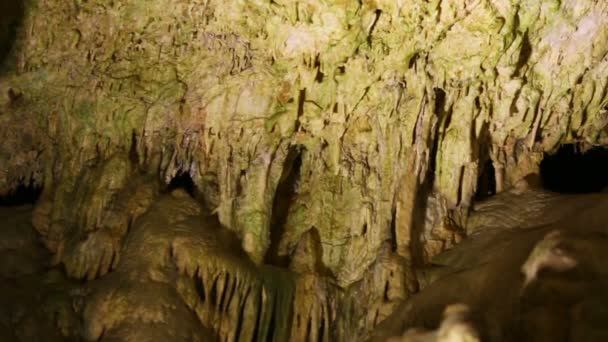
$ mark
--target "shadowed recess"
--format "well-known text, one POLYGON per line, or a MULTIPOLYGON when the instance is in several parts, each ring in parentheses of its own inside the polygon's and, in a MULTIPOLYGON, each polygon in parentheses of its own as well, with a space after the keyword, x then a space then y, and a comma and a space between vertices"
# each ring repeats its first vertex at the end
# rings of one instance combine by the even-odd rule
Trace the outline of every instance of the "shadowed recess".
POLYGON ((23 20, 24 10, 24 6, 22 0, 2 0, 0 3, 0 72, 3 70, 2 65, 14 44, 16 39, 17 29, 23 20))
POLYGON ((271 243, 266 256, 266 263, 284 267, 288 264, 287 258, 278 254, 278 248, 285 230, 290 208, 293 203, 294 199, 298 192, 299 185, 303 151, 299 148, 295 147, 290 149, 284 165, 283 172, 280 179, 274 199, 270 235, 271 243))
POLYGON ((491 196, 496 193, 495 168, 494 168, 492 160, 488 159, 484 164, 481 170, 477 185, 477 190, 475 196, 475 200, 479 201, 491 196))
POLYGON ((29 183, 31 184, 20 184, 16 189, 5 195, 0 197, 0 207, 20 206, 21 205, 35 204, 39 198, 42 192, 42 187, 29 183))
POLYGON ((170 182, 166 187, 167 192, 171 192, 175 190, 180 188, 186 191, 190 196, 195 197, 196 193, 196 186, 193 181, 190 175, 184 172, 179 172, 170 182))
POLYGON ((544 188, 551 191, 562 193, 588 193, 601 192, 608 184, 608 149, 601 147, 594 147, 582 152, 575 144, 568 144, 560 147, 556 153, 546 156, 540 166, 541 175, 544 188))

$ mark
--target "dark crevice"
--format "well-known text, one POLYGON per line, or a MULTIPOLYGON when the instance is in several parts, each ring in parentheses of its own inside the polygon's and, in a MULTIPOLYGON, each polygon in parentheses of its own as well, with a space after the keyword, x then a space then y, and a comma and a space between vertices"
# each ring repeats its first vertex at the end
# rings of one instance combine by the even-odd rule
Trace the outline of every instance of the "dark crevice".
POLYGON ((396 207, 393 206, 391 216, 390 233, 391 231, 391 249, 393 252, 397 252, 397 246, 398 248, 397 242, 396 221, 396 214, 397 212, 396 207))
POLYGON ((276 306, 278 301, 275 300, 270 317, 271 317, 268 328, 268 332, 266 338, 266 342, 271 342, 275 340, 276 324, 276 316, 277 310, 276 306))
POLYGON ((318 341, 324 341, 325 327, 325 318, 321 318, 320 321, 318 333, 318 341))
POLYGON ((282 174, 274 198, 272 213, 270 231, 270 245, 265 260, 266 263, 281 267, 287 267, 289 263, 289 258, 285 255, 279 255, 279 245, 284 234, 290 209, 297 196, 299 189, 299 183, 301 176, 302 156, 304 152, 301 147, 295 146, 289 150, 284 164, 282 174))
POLYGON ((7 92, 7 95, 9 100, 9 104, 12 105, 18 104, 23 98, 23 94, 22 93, 11 88, 9 88, 7 92))
POLYGON ((227 307, 227 296, 230 289, 228 288, 230 277, 228 273, 224 273, 224 281, 223 286, 221 290, 219 301, 219 306, 218 304, 219 311, 224 311, 225 307, 226 305, 227 307))
POLYGON ((4 63, 11 51, 17 39, 17 32, 23 21, 25 11, 24 2, 23 0, 4 0, 0 2, 0 76, 4 70, 4 63))
POLYGON ((479 201, 487 198, 494 195, 496 192, 496 188, 495 169, 492 160, 488 158, 480 170, 478 179, 477 184, 476 192, 474 197, 475 201, 479 201))
POLYGON ((522 69, 528 61, 529 60, 532 53, 532 48, 531 44, 529 40, 528 32, 526 31, 523 36, 522 41, 522 43, 520 53, 516 67, 515 72, 515 76, 521 76, 520 74, 522 69))
POLYGON ((419 57, 419 55, 420 54, 416 53, 410 58, 408 65, 408 68, 411 69, 415 66, 417 61, 419 57))
POLYGON ((244 315, 247 302, 250 299, 248 298, 251 294, 250 290, 248 289, 243 297, 244 298, 242 302, 239 306, 239 312, 236 324, 235 332, 234 336, 238 342, 241 338, 240 335, 241 335, 243 323, 245 319, 245 315, 244 315))
POLYGON ((321 70, 321 65, 319 57, 319 55, 318 54, 315 58, 314 67, 315 68, 317 69, 317 73, 315 77, 315 81, 319 83, 322 83, 324 79, 324 74, 321 70))
POLYGON ((233 282, 229 285, 231 285, 229 288, 229 294, 227 298, 226 304, 224 310, 225 312, 229 312, 230 308, 231 305, 233 300, 237 300, 235 298, 235 293, 237 290, 237 279, 233 279, 233 282))
POLYGON ((390 302, 389 295, 388 296, 389 290, 389 284, 388 280, 385 284, 384 290, 383 295, 384 293, 384 301, 386 302, 390 302))
POLYGON ((517 106, 517 102, 521 94, 521 89, 517 89, 515 93, 509 109, 511 115, 513 115, 518 112, 517 106))
MULTIPOLYGON (((439 149, 440 141, 439 137, 436 135, 432 142, 431 152, 428 155, 428 162, 429 164, 426 176, 426 180, 429 184, 431 188, 434 186, 435 176, 437 165, 437 157, 439 149)), ((435 134, 437 135, 440 133, 438 132, 435 134)))
POLYGON ((204 303, 206 299, 206 293, 202 279, 195 279, 194 282, 195 285, 195 289, 201 302, 203 302, 204 303))
POLYGON ((197 193, 196 185, 191 177, 188 173, 184 172, 179 172, 170 182, 166 187, 166 191, 170 193, 171 192, 177 189, 182 189, 188 193, 191 197, 196 197, 197 193))
POLYGON ((317 73, 315 77, 315 81, 318 83, 322 83, 324 79, 324 73, 321 72, 320 69, 317 69, 317 73))
POLYGON ((218 285, 219 277, 222 275, 217 275, 214 281, 209 295, 210 301, 213 306, 217 306, 218 302, 217 285, 218 285))
MULTIPOLYGON (((451 111, 445 108, 446 104, 446 94, 444 90, 440 88, 434 88, 434 112, 436 116, 440 123, 439 128, 439 135, 435 140, 436 143, 444 137, 446 132, 449 127, 451 123, 451 111)), ((432 156, 435 154, 431 154, 432 156)))
POLYGON ((246 183, 247 171, 245 170, 241 170, 239 177, 239 179, 236 185, 237 185, 236 190, 236 197, 239 197, 243 192, 244 190, 242 185, 246 183))
POLYGON ((140 161, 137 148, 138 142, 137 135, 135 131, 135 130, 132 132, 131 145, 129 152, 129 158, 131 163, 134 167, 138 165, 139 165, 139 161, 140 161))
POLYGON ((306 334, 305 332, 306 340, 309 341, 311 340, 310 337, 312 330, 312 320, 310 316, 307 321, 306 334))
POLYGON ((372 35, 375 28, 378 22, 382 12, 380 9, 376 9, 378 10, 375 10, 375 17, 373 22, 369 29, 367 40, 368 45, 371 46, 372 44, 372 35))
MULTIPOLYGON (((256 313, 256 321, 253 333, 253 336, 252 341, 257 341, 259 340, 260 330, 260 326, 262 322, 262 306, 264 302, 263 299, 263 291, 259 291, 257 295, 258 297, 258 303, 260 304, 260 308, 256 313)), ((252 296, 256 295, 255 292, 252 296)))
POLYGON ((462 189, 464 180, 465 168, 466 167, 462 166, 459 169, 459 173, 458 188, 459 190, 457 194, 457 203, 460 204, 462 200, 462 189))
POLYGON ((444 108, 446 100, 446 94, 444 90, 440 88, 434 88, 434 94, 435 104, 434 102, 435 113, 439 116, 444 112, 445 108, 444 108))
POLYGON ((540 166, 540 170, 543 187, 548 190, 561 193, 593 193, 602 192, 608 185, 608 149, 601 147, 594 147, 584 151, 579 150, 578 146, 574 144, 563 145, 553 154, 545 156, 540 166))
POLYGON ((29 184, 21 184, 15 189, 4 196, 0 196, 0 207, 6 207, 26 205, 32 205, 36 203, 40 197, 42 192, 42 187, 34 184, 30 182, 29 184))
POLYGON ((294 129, 297 133, 300 127, 300 119, 304 113, 304 106, 306 99, 306 90, 305 88, 300 90, 298 94, 297 105, 297 118, 295 122, 295 126, 294 129))

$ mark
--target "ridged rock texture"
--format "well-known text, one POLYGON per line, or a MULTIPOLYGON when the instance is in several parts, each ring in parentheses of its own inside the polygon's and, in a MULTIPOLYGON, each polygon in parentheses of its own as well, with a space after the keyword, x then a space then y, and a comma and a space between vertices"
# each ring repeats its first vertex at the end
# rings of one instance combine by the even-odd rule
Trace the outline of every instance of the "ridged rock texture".
MULTIPOLYGON (((22 186, 43 189, 34 208, 21 208, 31 219, 28 244, 39 238, 52 266, 48 288, 68 296, 58 337, 78 339, 127 341, 206 340, 344 341, 365 339, 410 296, 431 282, 421 267, 472 233, 497 228, 553 223, 581 202, 527 190, 525 176, 538 173, 541 160, 561 144, 576 143, 583 149, 608 143, 608 2, 589 0, 123 0, 10 0, 0 3, 0 195, 8 196, 22 186), (475 194, 482 190, 489 164, 497 192, 511 191, 526 198, 505 196, 500 204, 480 204, 471 216, 475 194), (511 217, 499 214, 500 206, 524 208, 511 217)), ((0 323, 21 340, 29 338, 18 329, 22 314, 0 323)), ((469 309, 458 306, 446 309, 446 322, 455 311, 457 316, 469 309)), ((544 235, 534 236, 517 264, 544 235)), ((12 273, 9 279, 24 279, 25 275, 12 273)))

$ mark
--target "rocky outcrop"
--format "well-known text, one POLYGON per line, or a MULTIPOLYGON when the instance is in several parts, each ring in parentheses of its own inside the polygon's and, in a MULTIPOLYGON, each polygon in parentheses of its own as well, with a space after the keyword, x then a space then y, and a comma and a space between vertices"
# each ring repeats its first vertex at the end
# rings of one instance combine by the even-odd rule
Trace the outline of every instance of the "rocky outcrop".
MULTIPOLYGON (((93 1, 55 4, 28 0, 16 42, 4 64, 0 93, 7 94, 2 101, 3 121, 24 116, 45 148, 30 148, 20 143, 3 148, 19 150, 23 157, 5 154, 1 188, 9 190, 20 180, 34 179, 58 197, 53 205, 66 205, 60 193, 87 192, 83 174, 108 173, 96 177, 120 181, 127 169, 139 168, 166 182, 181 171, 189 174, 226 227, 236 232, 249 255, 259 264, 271 247, 273 202, 282 175, 287 176, 297 158, 298 179, 277 244, 277 254, 288 256, 304 232, 315 226, 323 244, 323 262, 343 287, 362 279, 387 240, 393 239, 399 254, 410 260, 413 214, 431 189, 448 210, 469 206, 483 165, 489 157, 494 164, 499 191, 537 168, 542 154, 565 142, 602 144, 606 108, 606 7, 593 1, 531 2, 502 1, 371 2, 340 4, 264 2, 232 3, 204 1, 102 3, 93 1), (130 156, 131 165, 102 166, 130 156), (424 191, 426 182, 434 186, 424 191)), ((86 204, 74 234, 84 234, 92 220, 101 220, 113 208, 98 206, 105 201, 100 193, 99 203, 86 204)), ((67 254, 78 253, 78 245, 64 243, 67 254)), ((108 197, 121 192, 119 186, 105 190, 108 197)))
MULTIPOLYGON (((438 255, 433 261, 437 266, 434 270, 434 276, 422 291, 403 303, 395 312, 378 327, 373 340, 383 341, 389 336, 398 336, 416 327, 433 329, 440 325, 442 310, 452 304, 463 303, 469 308, 470 315, 466 325, 479 333, 482 340, 495 341, 551 341, 601 340, 608 333, 601 321, 606 310, 600 309, 608 303, 606 282, 607 268, 601 261, 605 256, 608 239, 608 232, 605 227, 608 198, 604 194, 577 198, 553 195, 555 201, 549 201, 545 212, 568 208, 575 204, 588 203, 586 208, 555 222, 526 227, 520 225, 497 227, 477 233, 454 248, 438 255)), ((542 214, 528 218, 531 223, 545 220, 542 214)), ((458 340, 466 341, 465 335, 461 335, 458 340)), ((490 217, 501 214, 495 210, 490 217)))

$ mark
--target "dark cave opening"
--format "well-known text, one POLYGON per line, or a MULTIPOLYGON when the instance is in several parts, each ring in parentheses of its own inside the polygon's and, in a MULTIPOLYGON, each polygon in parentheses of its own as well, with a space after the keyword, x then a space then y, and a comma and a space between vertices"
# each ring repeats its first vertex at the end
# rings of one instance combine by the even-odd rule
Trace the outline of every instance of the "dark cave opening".
POLYGON ((182 189, 186 191, 190 196, 195 197, 197 189, 195 184, 192 178, 189 173, 185 172, 178 172, 172 179, 165 189, 169 193, 177 189, 182 189))
POLYGON ((487 198, 493 196, 496 192, 496 186, 495 169, 493 165, 493 161, 489 158, 488 158, 481 168, 478 179, 477 184, 476 192, 474 197, 475 201, 479 201, 487 198))
POLYGON ((17 188, 5 195, 0 197, 0 207, 9 207, 27 205, 31 205, 35 204, 40 197, 42 192, 42 187, 31 183, 28 184, 20 184, 17 188))
POLYGON ((594 147, 582 152, 576 144, 567 144, 561 146, 555 153, 545 156, 540 165, 540 171, 543 187, 547 190, 560 193, 595 193, 603 191, 608 185, 608 149, 603 147, 594 147))
POLYGON ((292 147, 289 151, 284 164, 283 170, 275 195, 273 205, 270 232, 270 244, 265 260, 265 263, 281 267, 287 267, 289 262, 288 257, 279 255, 279 246, 285 230, 290 208, 298 191, 301 174, 302 158, 303 152, 300 147, 292 147))

